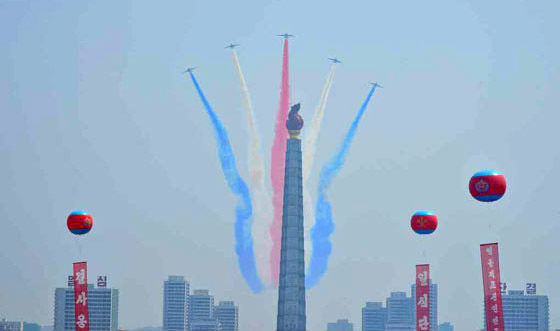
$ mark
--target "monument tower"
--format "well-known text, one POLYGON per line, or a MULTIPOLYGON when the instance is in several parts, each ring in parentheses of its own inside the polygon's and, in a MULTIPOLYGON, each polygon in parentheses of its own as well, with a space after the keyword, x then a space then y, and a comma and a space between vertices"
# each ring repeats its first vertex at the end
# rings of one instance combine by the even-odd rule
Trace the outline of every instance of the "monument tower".
POLYGON ((303 124, 303 119, 298 113, 300 105, 296 104, 291 108, 286 125, 290 136, 287 142, 284 182, 281 253, 279 281, 277 327, 277 331, 306 331, 305 277, 304 254, 303 200, 302 191, 302 160, 301 141, 299 137, 303 124))

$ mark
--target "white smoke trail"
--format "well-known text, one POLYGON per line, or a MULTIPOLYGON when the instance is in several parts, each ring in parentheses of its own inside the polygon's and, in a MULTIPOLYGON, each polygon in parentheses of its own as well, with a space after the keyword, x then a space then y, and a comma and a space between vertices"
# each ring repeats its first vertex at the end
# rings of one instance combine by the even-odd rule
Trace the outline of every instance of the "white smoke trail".
POLYGON ((269 229, 272 219, 272 205, 270 193, 265 186, 265 168, 263 156, 260 147, 260 141, 256 126, 254 114, 249 92, 240 64, 236 51, 232 48, 233 59, 239 78, 246 109, 248 114, 248 122, 250 134, 249 143, 248 163, 249 173, 249 185, 253 200, 254 216, 252 227, 254 237, 255 257, 257 261, 257 269, 260 276, 267 284, 272 284, 272 279, 270 269, 270 252, 272 245, 269 229))
POLYGON ((311 126, 307 131, 304 138, 304 146, 303 150, 304 154, 303 161, 303 178, 305 182, 309 176, 310 171, 312 167, 316 150, 316 145, 322 122, 324 112, 334 76, 336 65, 337 64, 333 63, 330 70, 329 75, 321 95, 320 103, 312 119, 311 126))
POLYGON ((328 77, 321 95, 320 102, 312 119, 310 127, 305 133, 303 151, 303 180, 304 224, 304 228, 305 238, 304 242, 305 256, 305 266, 309 265, 309 261, 311 254, 311 244, 310 229, 314 222, 313 203, 308 187, 307 183, 313 163, 315 154, 318 137, 321 127, 324 111, 333 81, 336 64, 332 63, 328 77))

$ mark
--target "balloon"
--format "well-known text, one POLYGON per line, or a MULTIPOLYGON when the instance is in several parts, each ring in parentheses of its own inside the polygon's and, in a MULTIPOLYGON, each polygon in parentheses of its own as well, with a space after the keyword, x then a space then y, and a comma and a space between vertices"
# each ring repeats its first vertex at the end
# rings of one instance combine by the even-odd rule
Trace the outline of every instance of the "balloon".
POLYGON ((69 215, 67 219, 67 226, 70 232, 76 235, 83 235, 89 232, 93 225, 93 219, 91 215, 86 211, 80 210, 76 210, 69 215))
POLYGON ((485 170, 475 173, 471 178, 469 184, 469 190, 471 194, 476 200, 486 202, 492 202, 500 199, 504 194, 506 190, 506 181, 504 176, 498 172, 493 170, 485 170))
POLYGON ((411 220, 411 226, 412 230, 418 234, 429 234, 433 233, 436 229, 438 224, 437 216, 433 212, 427 211, 417 211, 412 215, 411 220))

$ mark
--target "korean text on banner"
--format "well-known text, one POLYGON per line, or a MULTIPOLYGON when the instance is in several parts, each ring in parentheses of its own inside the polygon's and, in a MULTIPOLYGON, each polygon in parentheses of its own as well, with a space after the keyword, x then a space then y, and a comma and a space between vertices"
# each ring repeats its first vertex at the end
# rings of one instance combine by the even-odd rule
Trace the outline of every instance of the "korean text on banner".
POLYGON ((87 270, 87 262, 77 262, 73 264, 74 297, 75 317, 76 331, 89 331, 89 323, 88 300, 87 270))
POLYGON ((502 303, 502 298, 500 286, 500 271, 499 266, 498 243, 491 243, 489 244, 481 244, 480 248, 482 268, 482 272, 484 291, 485 314, 486 320, 486 329, 490 331, 500 331, 504 330, 504 325, 502 303))
POLYGON ((428 264, 424 264, 422 265, 416 265, 416 295, 415 299, 416 313, 416 330, 426 331, 430 331, 430 312, 429 308, 430 304, 429 300, 430 296, 430 290, 429 281, 430 277, 428 264))

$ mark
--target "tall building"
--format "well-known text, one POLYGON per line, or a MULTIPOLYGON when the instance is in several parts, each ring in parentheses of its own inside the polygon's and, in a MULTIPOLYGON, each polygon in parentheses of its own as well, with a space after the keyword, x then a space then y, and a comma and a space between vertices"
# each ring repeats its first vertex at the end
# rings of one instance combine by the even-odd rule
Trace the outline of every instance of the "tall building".
POLYGON ((536 295, 536 285, 533 291, 526 290, 531 294, 527 294, 522 290, 509 290, 506 294, 502 294, 504 325, 505 329, 509 331, 530 331, 535 330, 540 331, 542 330, 549 331, 549 308, 548 295, 536 295))
POLYGON ((390 297, 386 299, 387 319, 386 326, 386 330, 397 330, 401 331, 406 330, 414 330, 415 328, 413 318, 413 302, 412 298, 407 296, 405 292, 391 292, 390 297))
POLYGON ((386 329, 387 313, 387 309, 383 307, 381 302, 366 302, 366 306, 362 308, 362 331, 380 331, 386 329))
POLYGON ((327 331, 353 331, 353 324, 348 321, 350 320, 346 319, 340 319, 333 323, 328 323, 327 327, 327 331))
MULTIPOLYGON (((119 294, 118 289, 105 288, 99 287, 95 288, 93 284, 88 284, 88 293, 89 325, 90 331, 116 331, 118 328, 118 306, 119 294)), ((74 297, 74 287, 66 288, 55 288, 54 331, 62 331, 75 330, 74 297)))
POLYGON ((189 302, 190 286, 189 282, 185 280, 183 276, 168 276, 168 280, 164 281, 163 308, 163 330, 168 331, 189 331, 189 302))
POLYGON ((301 141, 299 137, 303 124, 303 120, 299 114, 299 103, 291 108, 286 124, 290 137, 287 141, 287 145, 284 180, 281 253, 279 280, 277 324, 277 331, 306 331, 305 276, 304 263, 304 238, 303 215, 302 178, 302 160, 301 141))
MULTIPOLYGON (((430 312, 429 316, 430 322, 430 330, 438 330, 438 285, 432 282, 431 278, 429 288, 430 292, 429 297, 429 308, 430 312)), ((413 304, 413 326, 415 325, 416 315, 416 304, 414 304, 416 296, 416 285, 412 283, 411 288, 411 296, 413 304)))
POLYGON ((195 290, 190 297, 189 313, 190 325, 190 331, 216 331, 218 326, 217 321, 214 315, 214 297, 211 295, 209 290, 195 290))
POLYGON ((238 307, 234 305, 234 301, 220 301, 218 305, 215 308, 215 314, 219 327, 219 331, 238 331, 238 307))

